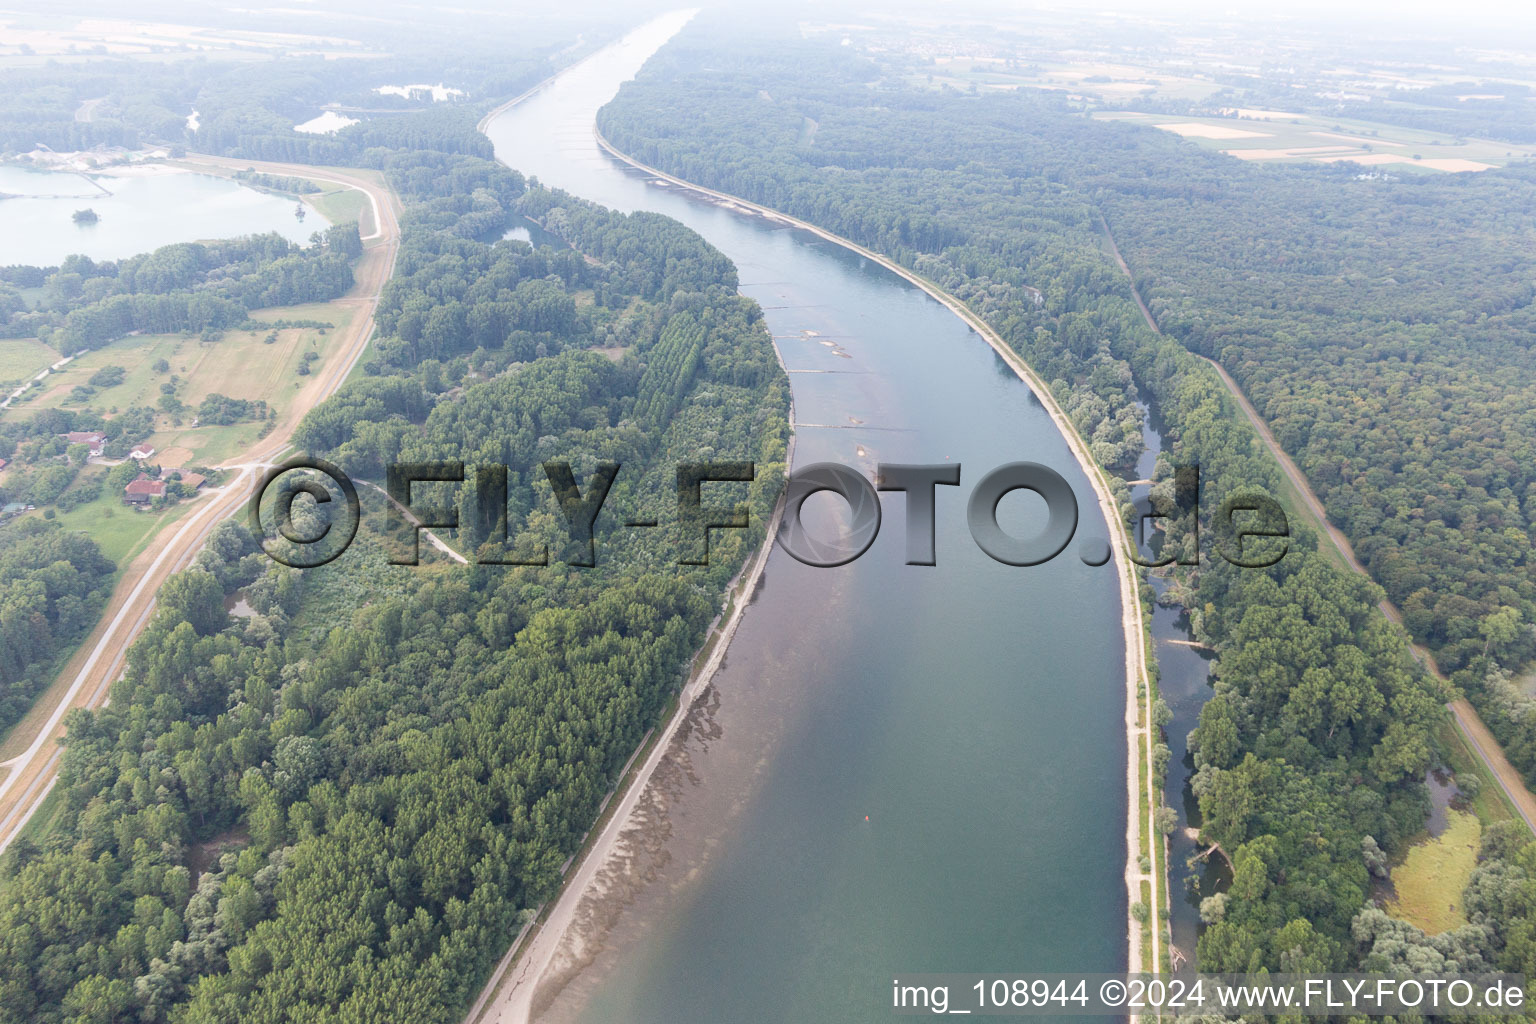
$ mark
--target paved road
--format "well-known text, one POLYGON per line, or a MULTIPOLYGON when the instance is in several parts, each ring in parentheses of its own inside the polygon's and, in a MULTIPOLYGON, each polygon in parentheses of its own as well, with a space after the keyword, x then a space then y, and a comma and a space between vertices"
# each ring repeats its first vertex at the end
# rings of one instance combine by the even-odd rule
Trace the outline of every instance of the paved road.
POLYGON ((0 765, 7 770, 0 782, 0 852, 7 848, 50 790, 55 780, 65 717, 72 708, 100 706, 120 673, 129 647, 152 614, 157 593, 170 575, 191 562, 217 523, 241 510, 262 470, 288 447, 290 435, 305 412, 338 388, 356 364, 372 335, 374 310, 382 287, 393 271, 399 241, 398 200, 387 188, 365 178, 327 169, 321 179, 306 166, 194 156, 188 162, 239 169, 249 167, 278 174, 303 176, 363 190, 371 201, 376 226, 357 265, 354 289, 335 303, 353 308, 352 322, 332 336, 336 352, 265 439, 225 465, 235 475, 226 485, 201 496, 192 515, 157 535, 119 580, 100 623, 66 666, 55 688, 39 700, 55 702, 52 713, 34 727, 26 750, 0 765), (55 690, 69 679, 61 698, 55 690))
MULTIPOLYGON (((1217 373, 1263 442, 1276 459, 1318 527, 1355 571, 1370 579, 1370 574, 1358 559, 1345 535, 1328 520, 1325 509, 1304 474, 1279 443, 1265 421, 1234 379, 1219 363, 1201 356, 1217 373)), ((1527 826, 1536 834, 1536 801, 1520 774, 1507 759, 1500 745, 1475 710, 1464 697, 1446 705, 1468 746, 1485 765, 1527 826)), ((1420 663, 1440 681, 1446 680, 1428 650, 1409 639, 1409 650, 1420 663)), ((1132 275, 1105 220, 1101 217, 1101 225, 1114 257, 1129 279, 1132 275)), ((1385 597, 1378 606, 1388 619, 1406 631, 1400 610, 1385 597)), ((1133 283, 1132 293, 1148 325, 1155 332, 1162 332, 1133 283)))

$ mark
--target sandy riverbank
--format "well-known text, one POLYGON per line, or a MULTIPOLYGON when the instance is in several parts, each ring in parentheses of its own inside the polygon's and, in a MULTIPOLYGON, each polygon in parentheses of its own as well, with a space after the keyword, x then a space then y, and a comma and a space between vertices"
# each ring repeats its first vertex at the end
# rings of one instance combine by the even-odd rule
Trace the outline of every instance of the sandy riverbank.
MULTIPOLYGON (((526 927, 495 970, 466 1016, 464 1024, 525 1024, 532 1019, 536 997, 550 995, 541 988, 551 973, 564 975, 569 972, 551 971, 586 895, 601 885, 599 877, 620 848, 622 837, 645 803, 650 783, 672 747, 672 742, 720 668, 766 567, 779 526, 784 505, 782 493, 770 518, 762 544, 726 590, 728 609, 711 624, 702 654, 679 694, 674 713, 650 742, 649 751, 640 766, 620 779, 618 804, 605 820, 599 817, 600 831, 577 855, 553 904, 539 909, 537 918, 526 927)), ((793 468, 795 448, 795 414, 791 397, 785 468, 793 468)), ((775 342, 774 349, 783 369, 783 359, 775 342)))

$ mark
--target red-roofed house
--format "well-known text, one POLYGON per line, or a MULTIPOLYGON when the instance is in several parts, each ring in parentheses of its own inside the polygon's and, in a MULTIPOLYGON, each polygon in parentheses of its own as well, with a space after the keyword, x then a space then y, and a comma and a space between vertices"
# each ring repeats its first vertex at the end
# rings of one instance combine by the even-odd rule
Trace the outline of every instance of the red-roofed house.
POLYGON ((156 498, 163 498, 166 493, 166 485, 164 481, 151 478, 142 473, 125 486, 125 501, 134 504, 146 504, 156 498))
POLYGON ((130 449, 129 456, 134 459, 142 461, 148 458, 154 454, 156 450, 153 446, 146 443, 142 443, 130 449))

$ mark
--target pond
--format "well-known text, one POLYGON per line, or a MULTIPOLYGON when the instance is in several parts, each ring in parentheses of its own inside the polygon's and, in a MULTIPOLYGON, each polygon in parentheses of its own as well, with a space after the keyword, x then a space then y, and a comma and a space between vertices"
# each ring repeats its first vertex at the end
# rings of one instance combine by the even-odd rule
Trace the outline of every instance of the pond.
POLYGON ((126 174, 84 174, 0 166, 0 242, 0 265, 58 266, 70 254, 82 254, 98 260, 117 260, 173 243, 229 237, 272 231, 301 244, 327 223, 311 209, 303 222, 295 216, 296 205, 292 200, 253 190, 228 179, 177 170, 160 164, 128 169, 126 174), (93 223, 75 223, 74 212, 87 209, 94 211, 98 219, 93 223))

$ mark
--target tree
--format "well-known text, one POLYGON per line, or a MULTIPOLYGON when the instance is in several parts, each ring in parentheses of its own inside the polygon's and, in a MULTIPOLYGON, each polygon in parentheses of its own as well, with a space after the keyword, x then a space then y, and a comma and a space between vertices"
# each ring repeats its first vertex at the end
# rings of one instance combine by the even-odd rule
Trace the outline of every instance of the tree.
POLYGON ((1362 853, 1365 864, 1372 876, 1383 879, 1387 878, 1389 874, 1389 863, 1386 854, 1381 850, 1373 836, 1367 835, 1362 840, 1362 853))
POLYGON ((228 615, 223 607, 224 593, 213 573, 199 569, 191 569, 172 576, 161 589, 157 599, 159 621, 167 626, 180 622, 190 623, 197 633, 206 636, 219 632, 228 625, 228 615))

